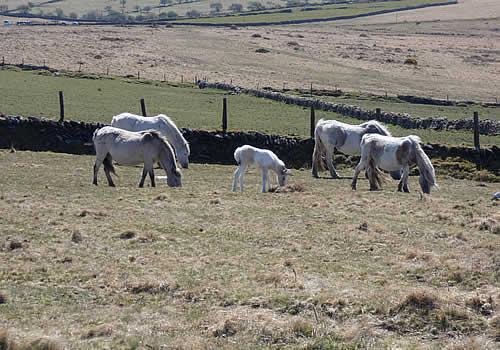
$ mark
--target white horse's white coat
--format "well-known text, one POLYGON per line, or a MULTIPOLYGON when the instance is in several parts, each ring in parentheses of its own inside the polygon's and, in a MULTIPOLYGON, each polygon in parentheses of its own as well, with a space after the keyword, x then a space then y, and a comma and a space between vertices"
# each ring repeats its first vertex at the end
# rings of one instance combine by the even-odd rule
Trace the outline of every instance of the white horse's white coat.
POLYGON ((97 185, 97 176, 100 165, 104 163, 104 168, 107 179, 110 186, 115 186, 109 173, 115 173, 112 161, 114 160, 122 165, 133 165, 144 164, 142 176, 138 187, 143 187, 146 175, 150 174, 151 186, 155 186, 153 167, 155 163, 159 162, 167 174, 167 184, 171 187, 181 187, 181 174, 176 166, 174 153, 167 140, 162 137, 158 131, 154 130, 148 130, 141 132, 133 132, 109 126, 94 131, 93 140, 96 152, 96 159, 94 167, 94 175, 93 184, 97 185))
POLYGON ((420 173, 419 183, 424 193, 429 193, 432 188, 437 186, 434 168, 430 160, 420 145, 421 139, 417 136, 412 135, 405 137, 393 137, 376 134, 367 134, 363 136, 360 146, 361 148, 361 158, 355 170, 352 182, 352 188, 356 189, 357 178, 362 170, 367 169, 367 173, 370 183, 370 190, 377 190, 381 181, 381 173, 379 169, 390 171, 396 171, 402 169, 403 173, 398 186, 399 191, 409 192, 408 183, 409 170, 411 165, 416 164, 420 173))
POLYGON ((114 116, 111 123, 111 126, 122 129, 135 132, 147 130, 158 130, 170 143, 174 149, 179 162, 183 168, 188 168, 190 151, 189 145, 173 121, 167 116, 162 114, 152 117, 145 117, 129 113, 121 113, 121 114, 114 116))
POLYGON ((234 173, 232 188, 233 193, 237 190, 237 182, 240 181, 240 189, 243 193, 244 187, 244 174, 248 166, 255 163, 260 169, 262 174, 262 192, 266 192, 268 180, 268 171, 271 170, 276 173, 278 182, 280 186, 286 185, 289 176, 291 172, 285 165, 272 151, 258 148, 249 145, 245 145, 236 149, 234 153, 234 157, 239 166, 234 173))
MULTIPOLYGON (((381 124, 374 120, 369 121, 358 125, 353 125, 344 123, 334 120, 325 120, 321 119, 316 123, 315 134, 315 144, 312 162, 312 176, 318 177, 318 171, 322 166, 322 156, 325 155, 326 163, 332 177, 340 178, 333 164, 333 155, 335 149, 347 155, 356 155, 360 154, 360 145, 363 135, 373 133, 390 136, 390 132, 381 124)), ((392 176, 399 177, 396 173, 392 176)))

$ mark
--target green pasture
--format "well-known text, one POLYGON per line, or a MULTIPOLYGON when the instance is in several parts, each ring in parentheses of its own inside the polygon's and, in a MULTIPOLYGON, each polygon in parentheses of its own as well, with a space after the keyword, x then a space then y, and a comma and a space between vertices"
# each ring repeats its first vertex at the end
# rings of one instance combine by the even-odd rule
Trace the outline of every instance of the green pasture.
MULTIPOLYGON (((289 105, 245 95, 227 95, 224 91, 208 89, 199 89, 191 84, 174 84, 151 81, 141 81, 117 77, 105 78, 90 75, 54 74, 44 71, 35 72, 8 69, 0 71, 0 112, 6 114, 29 116, 40 116, 53 119, 59 119, 58 91, 64 91, 66 119, 108 123, 114 115, 127 111, 140 114, 140 98, 145 98, 148 114, 153 115, 161 113, 171 116, 180 127, 214 130, 221 129, 222 100, 225 95, 228 99, 228 110, 229 130, 257 131, 267 133, 307 137, 309 133, 309 110, 298 106, 289 105)), ((411 134, 420 135, 425 142, 458 145, 472 145, 473 141, 472 133, 467 131, 440 131, 417 129, 411 130, 389 125, 391 131, 396 137, 411 134)), ((316 111, 316 118, 335 119, 344 122, 358 124, 359 120, 342 116, 335 113, 316 111)), ((481 136, 481 143, 485 145, 500 144, 500 136, 481 136)))
POLYGON ((382 10, 397 9, 402 9, 413 6, 443 2, 442 0, 404 0, 402 1, 376 2, 330 5, 326 5, 311 11, 302 11, 303 8, 294 8, 292 13, 281 13, 259 14, 244 16, 218 17, 181 20, 178 22, 193 22, 216 23, 243 23, 266 22, 275 22, 293 20, 318 19, 342 16, 347 16, 358 15, 382 10))
POLYGON ((380 107, 382 110, 397 113, 407 113, 413 116, 425 118, 430 117, 444 117, 451 120, 456 119, 472 119, 473 112, 478 111, 480 119, 485 119, 500 120, 500 108, 491 106, 485 106, 480 103, 468 105, 444 106, 417 104, 405 102, 397 99, 397 97, 390 97, 386 98, 382 96, 369 95, 367 94, 348 93, 338 97, 333 97, 329 96, 321 97, 323 100, 332 102, 352 105, 356 105, 368 110, 373 110, 380 107))

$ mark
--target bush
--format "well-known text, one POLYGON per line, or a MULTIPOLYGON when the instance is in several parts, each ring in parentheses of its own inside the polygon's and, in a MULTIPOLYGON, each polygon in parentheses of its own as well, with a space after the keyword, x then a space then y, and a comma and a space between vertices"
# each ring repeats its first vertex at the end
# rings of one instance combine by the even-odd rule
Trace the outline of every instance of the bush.
POLYGON ((248 6, 247 4, 248 9, 252 11, 261 10, 265 8, 265 6, 261 3, 257 1, 251 1, 253 2, 249 2, 248 6))
POLYGON ((187 12, 186 11, 186 16, 188 17, 197 18, 201 16, 201 13, 199 11, 192 9, 194 10, 191 10, 187 12))
POLYGON ((418 65, 417 59, 414 57, 407 57, 404 62, 404 64, 413 65, 418 65))
POLYGON ((171 18, 176 18, 178 16, 176 12, 174 11, 170 11, 168 12, 167 13, 167 17, 173 19, 171 18))
POLYGON ((229 10, 231 10, 233 12, 241 12, 243 9, 243 5, 239 3, 234 3, 229 6, 229 10))

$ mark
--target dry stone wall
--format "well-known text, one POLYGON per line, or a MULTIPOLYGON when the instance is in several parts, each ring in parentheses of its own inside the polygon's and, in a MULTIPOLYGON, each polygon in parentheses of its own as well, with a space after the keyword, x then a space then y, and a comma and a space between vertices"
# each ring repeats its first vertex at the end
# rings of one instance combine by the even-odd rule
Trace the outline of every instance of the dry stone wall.
MULTIPOLYGON (((181 129, 184 136, 191 145, 191 162, 200 163, 235 164, 233 156, 234 150, 241 145, 248 144, 261 148, 269 149, 276 153, 290 168, 297 168, 310 167, 312 153, 314 146, 314 140, 265 134, 257 132, 227 132, 181 129)), ((0 148, 6 149, 13 147, 18 150, 47 151, 75 154, 95 154, 92 139, 93 132, 106 124, 71 121, 59 122, 42 118, 30 117, 8 116, 0 115, 0 148)), ((483 166, 499 174, 500 166, 500 148, 493 146, 492 148, 484 149, 479 153, 472 148, 460 147, 451 147, 435 144, 423 145, 427 154, 431 157, 456 157, 476 163, 480 162, 483 166)))
MULTIPOLYGON (((357 106, 335 103, 307 97, 289 95, 274 91, 243 88, 224 83, 210 83, 203 81, 199 81, 197 85, 201 88, 209 88, 220 89, 237 93, 243 93, 284 103, 296 105, 303 107, 313 107, 320 110, 339 113, 339 114, 361 120, 370 120, 374 119, 384 123, 395 125, 408 129, 424 129, 447 130, 468 130, 472 131, 474 127, 472 119, 452 120, 445 118, 424 118, 414 117, 405 113, 395 113, 382 111, 378 114, 372 110, 364 110, 357 106)), ((487 135, 500 135, 500 122, 493 120, 480 120, 479 127, 480 134, 487 135)))

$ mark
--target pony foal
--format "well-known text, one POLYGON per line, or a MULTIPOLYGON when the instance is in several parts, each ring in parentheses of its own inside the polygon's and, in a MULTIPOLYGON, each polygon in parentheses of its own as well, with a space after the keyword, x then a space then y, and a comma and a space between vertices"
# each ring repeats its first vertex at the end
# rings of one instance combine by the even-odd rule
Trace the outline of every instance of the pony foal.
POLYGON ((378 168, 388 171, 393 171, 399 169, 403 169, 403 173, 400 181, 398 185, 398 191, 409 192, 408 183, 408 179, 410 166, 416 163, 420 173, 419 181, 421 188, 424 193, 429 194, 432 187, 437 187, 435 172, 434 168, 430 160, 423 150, 420 145, 421 140, 418 136, 410 135, 411 136, 397 138, 375 134, 368 134, 362 137, 361 146, 361 158, 355 170, 352 182, 352 189, 356 190, 357 177, 363 169, 367 169, 367 173, 370 184, 370 190, 378 190, 380 186, 382 178, 382 173, 378 168))
POLYGON ((111 173, 116 174, 112 161, 115 159, 119 164, 126 165, 135 165, 143 163, 144 165, 139 187, 143 187, 146 175, 149 174, 151 182, 151 186, 155 188, 155 182, 153 169, 153 165, 158 161, 167 174, 167 184, 171 187, 182 187, 181 174, 176 165, 173 150, 166 140, 156 130, 149 130, 141 132, 132 132, 108 126, 94 131, 93 140, 96 152, 96 159, 94 167, 93 185, 97 185, 97 176, 100 165, 104 164, 104 169, 109 186, 115 186, 111 177, 111 173))
POLYGON ((234 153, 234 158, 239 166, 234 173, 232 188, 232 191, 235 192, 237 188, 237 182, 240 181, 240 189, 243 193, 244 187, 244 174, 248 166, 254 163, 260 168, 262 175, 262 192, 266 192, 267 188, 266 185, 268 182, 268 171, 273 170, 277 175, 278 182, 280 186, 285 186, 288 180, 288 176, 291 174, 291 170, 287 169, 284 164, 272 151, 261 149, 248 145, 244 145, 236 149, 234 153))

